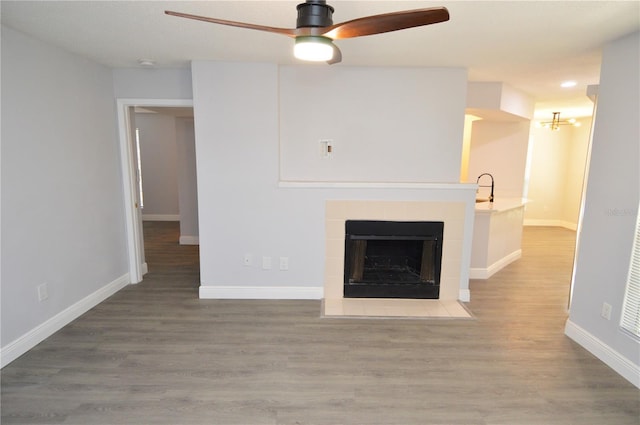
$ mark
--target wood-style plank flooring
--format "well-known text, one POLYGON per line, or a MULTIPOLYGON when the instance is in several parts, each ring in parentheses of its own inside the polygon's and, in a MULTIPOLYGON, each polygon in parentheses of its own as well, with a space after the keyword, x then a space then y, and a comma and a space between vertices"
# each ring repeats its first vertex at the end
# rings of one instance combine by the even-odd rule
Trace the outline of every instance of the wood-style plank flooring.
POLYGON ((472 301, 467 305, 477 320, 321 319, 319 301, 268 301, 198 300, 197 290, 199 280, 197 247, 178 246, 177 223, 155 223, 145 225, 147 259, 150 270, 142 283, 125 288, 19 358, 2 370, 2 424, 28 423, 33 424, 301 424, 478 424, 540 425, 553 424, 640 424, 640 391, 564 335, 575 233, 561 228, 524 228, 523 257, 486 281, 471 281, 472 301))

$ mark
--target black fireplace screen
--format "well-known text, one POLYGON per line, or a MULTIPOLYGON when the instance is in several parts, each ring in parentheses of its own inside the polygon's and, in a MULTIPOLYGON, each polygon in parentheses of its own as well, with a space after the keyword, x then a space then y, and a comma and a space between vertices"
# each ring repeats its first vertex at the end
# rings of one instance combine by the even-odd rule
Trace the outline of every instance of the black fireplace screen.
POLYGON ((364 221, 348 220, 346 223, 344 285, 344 298, 419 298, 438 299, 439 295, 443 229, 444 222, 406 222, 384 221, 364 221))

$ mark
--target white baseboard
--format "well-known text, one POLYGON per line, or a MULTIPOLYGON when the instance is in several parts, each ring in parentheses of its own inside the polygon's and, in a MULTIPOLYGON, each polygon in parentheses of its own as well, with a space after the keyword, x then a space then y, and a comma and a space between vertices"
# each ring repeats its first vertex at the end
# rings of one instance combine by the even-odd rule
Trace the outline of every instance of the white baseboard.
POLYGON ((574 323, 568 319, 565 326, 565 334, 574 341, 580 345, 634 385, 640 389, 640 366, 635 364, 631 361, 581 327, 574 323))
POLYGON ((129 274, 127 273, 67 308, 0 349, 0 367, 4 367, 62 328, 130 283, 129 274))
POLYGON ((323 298, 323 287, 275 287, 253 286, 212 286, 202 285, 199 289, 199 295, 200 299, 317 299, 319 300, 323 298))
POLYGON ((563 227, 567 229, 577 231, 577 225, 578 224, 562 220, 535 219, 526 219, 522 222, 524 226, 540 226, 563 227))
POLYGON ((142 220, 145 221, 180 221, 180 215, 178 214, 142 214, 142 220))
POLYGON ((199 236, 180 236, 179 240, 179 244, 182 245, 199 245, 199 236))
POLYGON ((147 262, 143 262, 141 266, 141 272, 143 276, 148 273, 148 264, 147 262))
MULTIPOLYGON (((202 299, 315 299, 323 299, 323 287, 268 287, 246 286, 212 286, 202 285, 199 289, 199 298, 202 299)), ((462 302, 470 302, 470 289, 459 289, 459 300, 462 302)))
POLYGON ((487 279, 497 272, 511 263, 521 258, 522 254, 521 248, 504 257, 492 264, 486 268, 470 268, 469 279, 487 279))
POLYGON ((469 302, 470 300, 470 290, 468 289, 460 289, 459 292, 459 301, 464 302, 469 302))
POLYGON ((577 231, 577 223, 574 223, 565 221, 561 221, 561 227, 563 227, 570 230, 577 231))

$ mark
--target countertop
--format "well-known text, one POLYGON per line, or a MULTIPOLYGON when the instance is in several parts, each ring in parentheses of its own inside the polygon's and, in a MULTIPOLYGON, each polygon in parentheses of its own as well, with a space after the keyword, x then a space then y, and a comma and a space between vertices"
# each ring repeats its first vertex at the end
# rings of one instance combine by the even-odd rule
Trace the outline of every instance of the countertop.
POLYGON ((475 205, 475 212, 481 214, 488 214, 504 212, 510 210, 517 208, 522 207, 526 204, 527 200, 520 198, 503 198, 501 199, 497 199, 492 203, 487 201, 485 202, 477 202, 475 205))

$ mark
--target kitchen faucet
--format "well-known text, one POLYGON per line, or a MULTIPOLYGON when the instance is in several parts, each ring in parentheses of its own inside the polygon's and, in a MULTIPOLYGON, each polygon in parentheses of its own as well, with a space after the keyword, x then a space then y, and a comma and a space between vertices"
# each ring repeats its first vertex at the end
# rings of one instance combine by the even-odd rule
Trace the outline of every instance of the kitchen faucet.
POLYGON ((488 173, 484 173, 479 176, 478 175, 477 182, 479 187, 489 187, 492 189, 491 190, 489 198, 489 202, 493 203, 494 199, 494 179, 492 175, 488 173), (479 185, 480 178, 486 175, 491 178, 491 184, 490 186, 486 185, 479 185))

